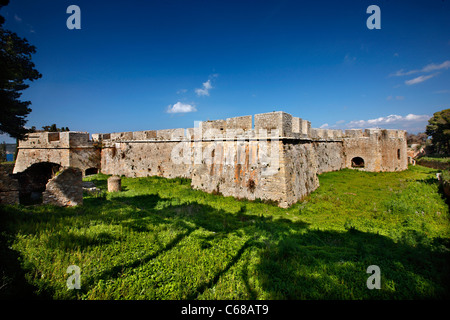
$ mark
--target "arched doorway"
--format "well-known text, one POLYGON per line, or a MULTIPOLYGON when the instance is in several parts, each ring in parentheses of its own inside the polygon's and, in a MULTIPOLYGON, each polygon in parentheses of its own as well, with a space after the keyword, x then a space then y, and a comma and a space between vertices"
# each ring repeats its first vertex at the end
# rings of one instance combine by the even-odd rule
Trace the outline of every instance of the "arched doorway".
POLYGON ((352 157, 351 164, 352 168, 364 168, 365 166, 364 159, 360 157, 354 157, 353 159, 352 157))

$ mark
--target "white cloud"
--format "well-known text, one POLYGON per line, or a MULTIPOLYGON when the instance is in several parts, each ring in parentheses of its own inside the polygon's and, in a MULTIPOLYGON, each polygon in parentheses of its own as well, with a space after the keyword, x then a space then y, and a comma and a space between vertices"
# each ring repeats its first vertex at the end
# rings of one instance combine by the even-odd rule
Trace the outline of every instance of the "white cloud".
POLYGON ((194 105, 189 104, 185 104, 181 102, 178 102, 173 105, 169 105, 166 112, 169 113, 184 113, 195 112, 197 111, 194 105))
POLYGON ((213 90, 212 82, 211 84, 212 79, 216 78, 219 76, 216 72, 215 74, 210 75, 207 81, 202 84, 202 88, 199 88, 195 89, 195 93, 199 96, 209 96, 209 92, 212 88, 213 90))
POLYGON ((430 75, 424 76, 424 75, 408 80, 405 81, 405 84, 408 85, 412 85, 420 83, 425 81, 437 75, 439 73, 435 73, 430 75))
POLYGON ((199 96, 209 96, 209 90, 213 88, 211 84, 211 80, 210 79, 208 80, 202 84, 202 88, 195 89, 196 94, 199 96))
POLYGON ((373 119, 365 120, 353 120, 346 124, 346 127, 351 128, 366 128, 382 126, 386 126, 395 125, 399 127, 404 128, 408 127, 412 124, 422 123, 426 123, 430 119, 430 115, 421 115, 409 114, 405 116, 397 115, 390 115, 386 117, 381 117, 373 119))
POLYGON ((20 23, 21 21, 22 23, 22 18, 21 18, 16 14, 15 13, 14 18, 15 20, 20 23))
POLYGON ((404 71, 403 69, 399 70, 394 73, 393 73, 388 76, 404 76, 414 74, 414 73, 425 72, 425 73, 434 71, 438 70, 449 69, 450 67, 450 60, 447 60, 440 64, 434 64, 432 63, 425 66, 421 69, 416 69, 408 71, 404 71))
POLYGON ((450 93, 450 90, 446 89, 444 90, 440 90, 432 92, 436 94, 441 94, 450 93))
POLYGON ((185 89, 181 89, 179 90, 175 93, 180 94, 185 93, 189 90, 185 89))
POLYGON ((322 125, 318 128, 325 129, 329 127, 329 125, 330 124, 326 123, 322 125))
POLYGON ((390 76, 403 76, 413 74, 419 72, 419 70, 415 70, 407 71, 406 72, 402 69, 397 71, 396 72, 389 75, 390 76))
POLYGON ((434 64, 430 64, 426 66, 421 70, 424 72, 429 72, 437 70, 446 69, 450 68, 450 60, 448 60, 438 65, 434 64))

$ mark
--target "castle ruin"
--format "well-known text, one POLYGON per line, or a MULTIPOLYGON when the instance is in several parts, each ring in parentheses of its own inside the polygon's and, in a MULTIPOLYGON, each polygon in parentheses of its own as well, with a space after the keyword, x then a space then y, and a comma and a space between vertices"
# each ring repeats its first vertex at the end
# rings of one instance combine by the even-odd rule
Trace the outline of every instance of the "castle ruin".
POLYGON ((318 174, 348 168, 377 172, 384 171, 399 171, 407 169, 407 154, 406 131, 400 130, 373 129, 331 130, 311 128, 310 122, 281 111, 196 123, 194 128, 95 134, 89 139, 89 133, 77 132, 42 132, 29 134, 27 139, 19 143, 14 173, 26 172, 32 167, 44 163, 81 169, 83 175, 100 172, 105 174, 132 177, 159 176, 169 178, 181 177, 191 179, 193 188, 239 198, 269 200, 277 202, 280 207, 289 207, 319 187, 318 174))

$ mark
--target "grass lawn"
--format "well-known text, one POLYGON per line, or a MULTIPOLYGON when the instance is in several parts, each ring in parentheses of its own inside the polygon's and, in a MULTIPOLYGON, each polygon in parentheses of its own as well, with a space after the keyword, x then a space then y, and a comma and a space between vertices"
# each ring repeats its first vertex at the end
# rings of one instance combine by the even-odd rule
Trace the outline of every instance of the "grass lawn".
POLYGON ((418 160, 435 161, 435 162, 450 163, 450 156, 446 155, 433 155, 431 156, 424 156, 419 158, 418 160))
MULTIPOLYGON (((437 170, 416 166, 403 172, 387 173, 368 173, 348 169, 319 175, 320 187, 303 201, 286 210, 263 202, 240 201, 191 189, 189 179, 141 178, 122 178, 123 193, 104 193, 98 196, 85 195, 83 206, 68 208, 48 206, 1 206, 0 297, 22 296, 61 299, 430 299, 450 297, 450 231, 449 208, 440 192, 436 177, 437 170), (65 272, 69 265, 78 265, 81 271, 81 290, 68 290, 66 284, 69 275, 65 272), (381 272, 381 289, 368 290, 366 283, 370 274, 365 272, 370 265, 378 265, 381 272)), ((100 174, 86 178, 105 191, 107 176, 100 174)))

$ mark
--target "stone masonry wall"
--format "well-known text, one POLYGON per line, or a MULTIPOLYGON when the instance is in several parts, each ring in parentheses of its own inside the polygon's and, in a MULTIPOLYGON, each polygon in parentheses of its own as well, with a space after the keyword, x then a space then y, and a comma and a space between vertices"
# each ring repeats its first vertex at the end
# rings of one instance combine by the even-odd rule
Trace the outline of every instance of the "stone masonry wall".
POLYGON ((345 164, 345 158, 343 145, 342 141, 316 141, 312 143, 313 145, 317 163, 317 175, 325 172, 336 171, 343 169, 345 164))
POLYGON ((205 150, 204 158, 200 163, 194 164, 192 175, 192 187, 209 192, 219 193, 225 196, 231 196, 253 200, 258 198, 264 200, 284 201, 285 191, 285 176, 278 163, 274 163, 270 161, 272 155, 281 154, 282 144, 280 141, 261 143, 255 140, 243 140, 241 141, 223 141, 202 143, 203 150, 205 150))
POLYGON ((0 164, 0 204, 15 204, 19 203, 19 185, 18 180, 12 177, 13 167, 15 167, 11 164, 0 164))
MULTIPOLYGON (((162 142, 144 143, 129 141, 123 142, 105 143, 105 147, 101 150, 101 163, 102 173, 106 174, 123 175, 129 177, 135 177, 158 176, 169 178, 181 177, 190 178, 192 171, 192 165, 183 163, 177 164, 171 160, 172 149, 179 146, 180 141, 174 142, 162 142)), ((191 149, 192 142, 185 142, 186 148, 191 149)))
POLYGON ((14 173, 23 172, 33 164, 43 162, 49 162, 58 164, 64 167, 76 167, 81 169, 83 173, 87 168, 100 168, 100 162, 101 152, 99 148, 94 145, 93 141, 89 141, 89 134, 82 132, 40 132, 29 134, 27 140, 20 141, 19 145, 17 158, 14 169, 14 173))
POLYGON ((51 204, 59 206, 74 206, 83 204, 82 175, 81 169, 76 168, 67 168, 63 170, 53 178, 49 180, 46 186, 46 189, 43 193, 43 204, 51 204))
POLYGON ((310 193, 319 187, 319 181, 317 176, 318 168, 317 156, 314 148, 311 143, 286 143, 283 147, 283 173, 285 177, 285 186, 284 191, 286 195, 284 197, 278 204, 282 207, 287 207, 302 199, 310 193))
POLYGON ((364 168, 360 168, 360 170, 376 172, 385 171, 399 171, 407 169, 406 135, 405 131, 374 129, 367 129, 364 133, 360 130, 346 130, 346 136, 343 140, 344 144, 345 162, 345 167, 352 168, 352 158, 359 157, 364 159, 364 168))
POLYGON ((357 169, 369 171, 394 171, 407 169, 407 163, 405 131, 373 129, 365 130, 329 130, 312 128, 308 121, 280 111, 268 113, 195 123, 195 128, 93 134, 91 142, 86 133, 41 133, 31 135, 29 139, 19 144, 19 154, 14 171, 19 173, 34 163, 50 161, 65 166, 72 166, 85 170, 91 167, 100 168, 102 173, 132 177, 159 176, 170 178, 180 177, 191 178, 193 188, 240 198, 271 200, 278 202, 280 206, 286 207, 305 197, 319 186, 318 174, 352 167, 352 159, 363 158, 364 166, 357 169))
POLYGON ((23 149, 19 147, 17 158, 14 169, 14 173, 18 173, 24 171, 32 165, 36 163, 47 162, 55 163, 64 166, 69 166, 69 156, 70 154, 69 149, 53 149, 47 148, 43 149, 39 148, 27 148, 23 149))

